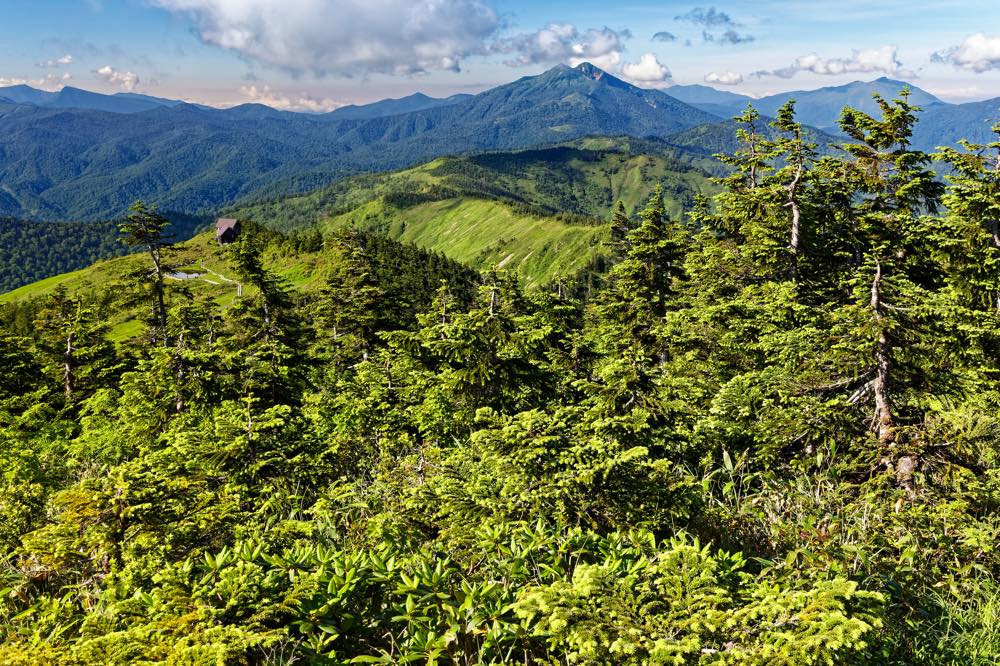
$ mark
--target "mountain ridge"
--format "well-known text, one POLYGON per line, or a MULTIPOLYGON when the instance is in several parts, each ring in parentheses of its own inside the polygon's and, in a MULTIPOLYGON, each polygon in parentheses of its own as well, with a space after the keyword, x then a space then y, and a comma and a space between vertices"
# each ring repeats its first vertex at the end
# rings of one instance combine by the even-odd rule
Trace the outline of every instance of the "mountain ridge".
MULTIPOLYGON (((354 173, 398 169, 445 155, 488 150, 513 150, 558 143, 586 136, 668 137, 686 131, 686 146, 704 156, 726 146, 711 129, 733 114, 725 110, 740 98, 728 92, 712 98, 711 112, 661 91, 638 88, 586 62, 575 68, 561 66, 496 87, 473 96, 433 101, 432 106, 389 116, 385 105, 367 111, 372 117, 342 118, 289 112, 254 103, 222 110, 184 102, 171 105, 141 95, 105 96, 69 89, 62 99, 123 103, 149 106, 131 113, 0 103, 0 215, 31 219, 97 220, 116 217, 138 198, 157 202, 165 209, 194 213, 209 212, 251 195, 277 196, 310 190, 354 173), (700 136, 709 143, 696 146, 700 136)), ((932 104, 917 130, 915 145, 928 150, 963 137, 976 141, 986 140, 998 104, 988 101, 963 105, 932 104)), ((813 99, 828 100, 810 112, 810 99, 799 99, 800 120, 809 125, 833 128, 845 95, 871 105, 870 91, 857 84, 812 91, 813 99)), ((783 99, 755 101, 764 115, 771 115, 783 99)), ((57 96, 22 86, 13 88, 24 98, 37 94, 57 96)), ((879 86, 895 95, 896 81, 882 79, 879 86)), ((434 98, 417 97, 401 103, 423 105, 434 98)), ((710 95, 708 86, 687 92, 710 95)))
POLYGON ((606 74, 596 80, 580 69, 557 68, 536 77, 526 77, 451 104, 393 116, 338 120, 282 112, 261 106, 245 106, 227 110, 207 110, 187 103, 129 114, 0 105, 0 174, 11 195, 0 203, 0 213, 16 217, 84 220, 114 218, 138 197, 158 202, 165 208, 190 212, 211 210, 258 191, 293 192, 314 188, 350 173, 400 168, 442 155, 488 149, 517 149, 593 135, 663 136, 704 123, 718 122, 717 118, 657 91, 639 89, 606 74))
POLYGON ((957 107, 962 105, 949 104, 915 85, 886 77, 880 77, 871 81, 858 80, 836 86, 827 86, 816 89, 787 91, 759 98, 752 97, 701 85, 685 86, 674 86, 664 91, 706 112, 727 117, 734 116, 751 104, 765 116, 774 116, 779 108, 791 99, 795 99, 798 119, 805 124, 825 130, 835 129, 841 108, 851 106, 872 115, 881 112, 873 97, 873 92, 893 100, 905 88, 910 90, 910 102, 927 110, 941 106, 957 107))

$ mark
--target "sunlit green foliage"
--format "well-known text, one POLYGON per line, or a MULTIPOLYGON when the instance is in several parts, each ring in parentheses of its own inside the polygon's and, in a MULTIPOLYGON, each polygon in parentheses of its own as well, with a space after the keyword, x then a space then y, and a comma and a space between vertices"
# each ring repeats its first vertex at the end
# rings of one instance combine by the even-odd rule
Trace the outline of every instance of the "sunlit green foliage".
MULTIPOLYGON (((767 133, 752 108, 739 118, 741 144, 717 197, 697 201, 684 222, 668 215, 660 189, 635 213, 616 206, 606 251, 614 265, 588 295, 563 282, 526 286, 501 265, 477 275, 457 263, 367 232, 288 237, 248 223, 240 240, 213 255, 218 291, 173 286, 137 294, 65 289, 7 307, 0 348, 0 664, 123 664, 676 664, 680 665, 991 664, 1000 649, 996 628, 1000 530, 1000 368, 994 146, 943 153, 954 168, 946 188, 929 170, 929 156, 908 146, 915 111, 904 97, 879 101, 881 119, 846 109, 842 125, 849 142, 839 154, 816 156, 787 104, 767 133), (107 317, 142 311, 135 335, 117 346, 108 341, 107 317)), ((99 268, 139 266, 135 256, 99 268)))

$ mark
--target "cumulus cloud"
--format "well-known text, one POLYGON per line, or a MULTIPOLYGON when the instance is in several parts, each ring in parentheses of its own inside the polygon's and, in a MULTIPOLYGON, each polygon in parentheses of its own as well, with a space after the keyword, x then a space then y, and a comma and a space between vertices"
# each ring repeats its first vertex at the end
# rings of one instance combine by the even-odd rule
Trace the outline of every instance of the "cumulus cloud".
POLYGON ((726 45, 736 45, 751 42, 756 38, 752 35, 740 32, 736 29, 743 27, 741 23, 737 22, 728 14, 713 7, 706 8, 697 7, 686 13, 676 16, 675 20, 689 22, 702 27, 702 37, 705 42, 726 45))
POLYGON ((1000 68, 1000 36, 989 36, 981 32, 966 37, 961 44, 932 54, 932 61, 952 64, 957 68, 980 73, 1000 68))
POLYGON ((626 63, 622 68, 623 77, 637 86, 649 88, 668 88, 672 83, 671 73, 668 67, 659 62, 655 54, 651 53, 642 54, 638 63, 626 63))
POLYGON ((72 75, 65 73, 60 75, 52 73, 40 78, 0 77, 0 87, 6 87, 18 85, 27 85, 39 89, 54 91, 62 89, 72 79, 72 75))
POLYGON ((110 65, 106 65, 94 71, 94 73, 97 77, 112 85, 116 85, 124 90, 131 91, 135 89, 140 81, 138 75, 130 71, 121 71, 113 69, 110 65))
POLYGON ((51 59, 38 63, 37 66, 45 68, 52 68, 64 66, 72 64, 74 60, 73 56, 68 53, 58 58, 51 59))
POLYGON ((867 50, 854 50, 850 58, 824 58, 815 53, 801 56, 790 66, 774 70, 754 72, 754 76, 777 76, 781 78, 791 78, 800 72, 809 72, 820 75, 839 75, 851 73, 869 73, 880 72, 891 76, 916 77, 915 73, 905 68, 898 58, 897 47, 889 45, 867 50))
POLYGON ((677 36, 670 32, 664 31, 655 33, 652 37, 652 41, 665 42, 673 42, 678 40, 677 36))
POLYGON ((190 17, 200 38, 206 43, 232 50, 249 59, 295 72, 349 76, 377 73, 414 74, 434 70, 457 70, 465 57, 485 51, 484 43, 501 26, 498 16, 484 0, 311 0, 304 2, 284 0, 149 0, 152 4, 190 17))
POLYGON ((345 104, 328 98, 321 99, 306 94, 290 95, 276 91, 267 85, 251 85, 241 87, 241 92, 251 101, 282 110, 315 113, 329 112, 345 104))
POLYGON ((591 29, 581 32, 573 24, 557 24, 553 23, 533 33, 521 34, 498 41, 493 47, 495 51, 515 55, 506 63, 515 67, 543 63, 564 63, 575 66, 583 62, 589 62, 602 69, 614 71, 621 65, 624 41, 632 35, 626 30, 615 30, 605 27, 601 29, 591 29))
POLYGON ((729 71, 720 73, 712 72, 704 76, 704 82, 722 85, 737 85, 743 82, 744 78, 741 74, 729 71))

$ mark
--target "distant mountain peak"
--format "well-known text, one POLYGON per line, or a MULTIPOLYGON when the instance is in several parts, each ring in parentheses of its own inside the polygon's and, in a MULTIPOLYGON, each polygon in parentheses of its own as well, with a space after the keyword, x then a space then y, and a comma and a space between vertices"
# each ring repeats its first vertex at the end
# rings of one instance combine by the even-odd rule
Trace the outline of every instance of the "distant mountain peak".
POLYGON ((583 62, 576 66, 574 69, 584 75, 598 81, 607 75, 607 73, 599 68, 588 62, 583 62))

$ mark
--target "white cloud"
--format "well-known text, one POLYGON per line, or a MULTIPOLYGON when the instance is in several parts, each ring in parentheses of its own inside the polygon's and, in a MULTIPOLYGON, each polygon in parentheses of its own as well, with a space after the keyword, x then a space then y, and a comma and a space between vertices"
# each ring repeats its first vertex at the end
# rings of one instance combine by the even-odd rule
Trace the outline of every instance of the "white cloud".
POLYGON ((551 24, 535 32, 517 35, 500 41, 492 47, 493 51, 515 54, 515 58, 506 64, 517 66, 545 63, 564 63, 574 66, 588 61, 603 70, 616 71, 621 64, 625 40, 631 36, 627 30, 617 31, 609 28, 593 29, 581 32, 572 24, 551 24))
POLYGON ((282 110, 315 113, 329 112, 345 104, 328 98, 320 99, 304 94, 294 96, 285 94, 274 90, 268 85, 250 85, 241 87, 241 92, 252 101, 282 110))
POLYGON ((626 63, 622 68, 623 77, 630 82, 640 87, 655 88, 665 88, 672 84, 670 69, 658 61, 654 53, 644 53, 638 63, 626 63))
POLYGON ((34 88, 52 91, 57 91, 63 88, 73 78, 68 72, 61 75, 55 74, 48 74, 44 77, 34 79, 15 77, 0 77, 0 87, 6 87, 18 85, 27 85, 34 88))
POLYGON ((697 7, 684 14, 675 16, 675 20, 682 21, 688 21, 708 28, 717 27, 740 27, 740 24, 735 21, 726 13, 718 10, 714 7, 705 8, 697 7))
POLYGON ((51 68, 65 66, 73 63, 74 59, 72 55, 68 53, 58 58, 51 59, 38 63, 38 67, 51 68))
POLYGON ((499 27, 500 19, 483 0, 149 0, 153 5, 190 16, 201 39, 206 43, 233 50, 250 59, 296 72, 350 76, 374 73, 411 74, 435 70, 458 70, 462 58, 485 51, 484 43, 499 27))
POLYGON ((706 43, 716 43, 724 45, 737 45, 755 41, 755 36, 748 34, 741 34, 735 29, 742 27, 742 24, 732 19, 728 14, 713 7, 706 8, 696 7, 688 12, 674 18, 678 21, 687 21, 703 27, 702 36, 706 43))
POLYGON ((720 73, 712 72, 705 75, 704 80, 708 83, 712 83, 722 85, 737 85, 743 82, 743 76, 735 72, 727 71, 720 73))
POLYGON ((1000 36, 990 36, 980 32, 966 37, 961 44, 932 54, 932 60, 951 64, 958 68, 978 73, 1000 68, 1000 36))
POLYGON ((916 77, 915 73, 905 68, 898 58, 898 49, 894 46, 887 45, 879 48, 858 51, 854 50, 850 58, 824 58, 815 53, 800 56, 791 66, 769 71, 757 71, 755 75, 772 75, 789 79, 799 72, 809 72, 820 75, 839 75, 851 73, 867 73, 880 72, 891 76, 916 77))
POLYGON ((139 83, 139 76, 130 71, 119 71, 114 69, 108 65, 106 65, 94 71, 95 75, 106 82, 120 87, 125 90, 130 91, 134 90, 139 83))

